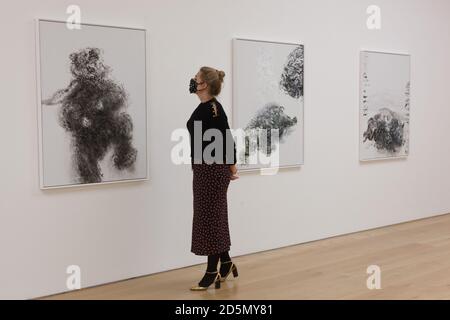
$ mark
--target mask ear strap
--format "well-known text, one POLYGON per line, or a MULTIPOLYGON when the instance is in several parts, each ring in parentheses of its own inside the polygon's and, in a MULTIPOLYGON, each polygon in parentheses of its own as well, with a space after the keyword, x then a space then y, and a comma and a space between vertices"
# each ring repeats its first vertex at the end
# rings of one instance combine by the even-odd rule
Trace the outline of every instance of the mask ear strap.
MULTIPOLYGON (((197 86, 202 84, 206 82, 204 81, 197 83, 197 86)), ((197 91, 200 91, 206 89, 206 86, 205 88, 199 90, 198 88, 197 91)))

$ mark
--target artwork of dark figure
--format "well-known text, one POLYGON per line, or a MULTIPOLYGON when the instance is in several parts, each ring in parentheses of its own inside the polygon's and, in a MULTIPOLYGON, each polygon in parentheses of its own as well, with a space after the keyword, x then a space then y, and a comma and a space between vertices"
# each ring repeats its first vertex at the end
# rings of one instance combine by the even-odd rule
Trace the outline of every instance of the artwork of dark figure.
POLYGON ((110 77, 111 68, 104 64, 100 49, 87 47, 69 55, 71 64, 70 71, 73 77, 67 88, 59 90, 50 98, 41 102, 47 105, 61 104, 59 115, 59 123, 72 136, 73 157, 75 168, 79 176, 80 183, 94 183, 101 182, 103 175, 99 163, 105 156, 108 150, 113 147, 112 163, 117 170, 133 170, 137 155, 137 151, 133 146, 133 124, 130 115, 123 110, 127 107, 127 93, 121 84, 117 84, 110 77))
POLYGON ((368 119, 367 128, 363 135, 365 143, 366 140, 374 141, 375 146, 378 150, 385 151, 395 154, 405 144, 404 135, 404 122, 399 118, 398 114, 387 108, 382 108, 376 115, 368 119))
POLYGON ((284 107, 276 104, 270 103, 258 111, 258 113, 251 120, 244 130, 247 132, 245 139, 245 153, 244 158, 246 161, 250 154, 256 151, 257 148, 269 156, 276 149, 276 145, 272 145, 272 140, 271 129, 278 129, 278 142, 283 142, 283 140, 292 130, 295 125, 297 125, 297 117, 290 117, 284 113, 284 107), (259 141, 258 132, 255 131, 256 136, 254 136, 249 132, 253 129, 264 129, 267 135, 267 141, 259 141), (251 148, 250 139, 256 138, 257 139, 256 148, 251 148))
POLYGON ((360 150, 359 155, 360 161, 407 157, 409 153, 410 86, 410 55, 394 53, 371 51, 360 51, 360 122, 359 129, 360 150))
POLYGON ((291 52, 288 56, 281 75, 280 88, 290 96, 297 99, 303 96, 303 83, 304 53, 303 46, 299 46, 291 52))
POLYGON ((304 45, 297 43, 289 43, 253 40, 254 39, 233 39, 233 87, 235 88, 233 96, 233 107, 234 127, 243 129, 243 134, 239 138, 239 144, 237 156, 240 167, 244 170, 251 170, 275 167, 281 168, 299 166, 303 164, 304 152, 304 132, 303 128, 304 118, 304 45))

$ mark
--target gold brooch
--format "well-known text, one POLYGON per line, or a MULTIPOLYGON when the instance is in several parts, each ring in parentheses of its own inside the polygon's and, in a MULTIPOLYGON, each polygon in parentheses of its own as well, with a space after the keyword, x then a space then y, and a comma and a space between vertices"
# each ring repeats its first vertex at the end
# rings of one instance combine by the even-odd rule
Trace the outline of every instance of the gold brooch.
POLYGON ((217 107, 215 103, 212 104, 213 113, 213 117, 217 117, 218 115, 218 111, 217 107))

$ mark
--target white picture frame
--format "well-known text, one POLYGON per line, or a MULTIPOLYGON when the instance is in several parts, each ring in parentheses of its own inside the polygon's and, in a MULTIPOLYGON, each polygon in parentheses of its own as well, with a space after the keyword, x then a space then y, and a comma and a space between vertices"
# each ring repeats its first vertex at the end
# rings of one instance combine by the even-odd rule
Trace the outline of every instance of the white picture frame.
POLYGON ((359 53, 359 160, 363 162, 393 159, 406 159, 410 152, 410 107, 411 85, 410 75, 411 71, 411 55, 403 52, 361 49, 359 53))
MULTIPOLYGON (((130 106, 133 102, 127 102, 127 106, 119 112, 126 111, 131 120, 133 133, 132 132, 133 140, 136 136, 136 131, 139 130, 139 142, 132 146, 136 151, 136 160, 133 164, 134 169, 132 174, 119 174, 115 177, 111 173, 108 179, 96 182, 90 182, 86 183, 75 181, 68 182, 66 177, 60 179, 65 183, 52 183, 52 180, 46 180, 46 174, 49 170, 45 163, 46 157, 46 153, 49 150, 48 145, 53 142, 46 140, 45 127, 48 123, 48 119, 44 118, 44 110, 47 105, 44 106, 43 100, 48 98, 43 96, 43 83, 52 76, 51 71, 46 74, 42 64, 43 54, 43 42, 42 26, 45 24, 53 24, 59 28, 64 25, 67 29, 67 36, 70 39, 58 39, 62 42, 75 40, 69 37, 80 30, 72 30, 67 28, 66 21, 38 18, 35 21, 36 49, 36 79, 37 101, 38 156, 39 186, 41 190, 92 186, 143 181, 149 180, 148 149, 148 116, 147 77, 147 33, 146 29, 87 23, 80 23, 81 30, 92 28, 100 30, 123 31, 137 32, 140 46, 141 51, 138 55, 141 57, 140 64, 142 72, 139 76, 139 97, 133 96, 133 99, 140 101, 139 108, 139 119, 137 120, 136 114, 130 111, 130 106), (139 169, 135 168, 138 161, 139 169)), ((90 47, 95 41, 95 37, 87 41, 85 47, 90 47)), ((56 44, 51 51, 58 53, 56 44)), ((55 34, 61 33, 63 31, 55 31, 55 34)), ((103 39, 114 41, 119 39, 103 39)), ((80 36, 75 42, 80 42, 80 36)), ((62 167, 58 172, 63 172, 62 167)), ((129 98, 129 91, 126 96, 129 98)), ((56 152, 56 148, 51 152, 56 152)), ((66 168, 69 166, 65 163, 66 168)), ((64 87, 65 83, 60 87, 64 87)), ((84 48, 79 47, 80 50, 84 48)))
POLYGON ((257 113, 258 109, 273 102, 277 103, 277 99, 281 99, 289 105, 289 111, 286 116, 292 118, 297 118, 296 136, 285 137, 285 139, 291 139, 289 148, 284 149, 278 145, 280 148, 280 160, 277 166, 265 165, 247 165, 239 162, 240 155, 237 149, 238 167, 239 171, 245 173, 260 170, 270 170, 274 168, 280 169, 297 168, 301 167, 304 163, 304 63, 305 59, 304 50, 304 44, 300 42, 284 42, 236 37, 232 39, 232 50, 233 54, 232 59, 232 125, 234 129, 244 129, 251 117, 248 112, 240 112, 248 108, 254 108, 249 112, 257 113), (296 48, 301 48, 301 90, 301 94, 299 98, 294 98, 290 97, 286 94, 277 92, 276 84, 279 80, 281 74, 289 56, 296 48), (259 66, 251 65, 255 59, 247 55, 252 53, 251 49, 243 55, 239 51, 239 44, 253 44, 262 46, 261 50, 264 54, 264 47, 268 46, 266 53, 269 61, 273 61, 273 65, 269 63, 265 66, 269 69, 268 74, 273 74, 270 85, 263 88, 264 84, 245 89, 241 88, 255 80, 248 76, 259 66), (264 91, 266 97, 252 99, 250 103, 245 102, 240 90, 246 91, 252 94, 259 91, 264 91), (290 158, 283 162, 283 156, 288 150, 293 151, 290 158), (283 48, 277 50, 273 47, 283 48), (247 68, 250 64, 251 68, 247 68))

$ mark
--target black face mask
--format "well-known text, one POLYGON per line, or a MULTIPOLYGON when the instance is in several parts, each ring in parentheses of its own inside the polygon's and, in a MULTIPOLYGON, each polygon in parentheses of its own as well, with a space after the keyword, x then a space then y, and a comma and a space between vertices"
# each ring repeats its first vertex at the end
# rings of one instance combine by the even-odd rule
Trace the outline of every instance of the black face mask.
POLYGON ((198 83, 196 82, 194 78, 193 77, 190 81, 189 88, 189 92, 192 93, 196 93, 198 91, 197 88, 198 85, 203 83, 204 82, 198 83))
POLYGON ((195 79, 192 78, 190 81, 189 87, 189 91, 192 95, 192 93, 196 93, 197 91, 197 84, 195 80, 195 79))

